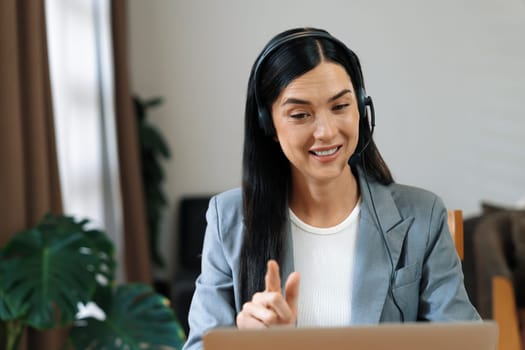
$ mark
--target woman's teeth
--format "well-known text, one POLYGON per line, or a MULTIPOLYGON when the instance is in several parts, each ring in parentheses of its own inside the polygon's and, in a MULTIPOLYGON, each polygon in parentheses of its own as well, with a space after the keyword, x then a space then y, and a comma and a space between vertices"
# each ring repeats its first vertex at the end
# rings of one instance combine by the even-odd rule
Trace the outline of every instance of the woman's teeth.
POLYGON ((334 147, 334 148, 328 150, 320 151, 312 151, 315 155, 320 156, 328 156, 334 154, 338 149, 338 147, 334 147))

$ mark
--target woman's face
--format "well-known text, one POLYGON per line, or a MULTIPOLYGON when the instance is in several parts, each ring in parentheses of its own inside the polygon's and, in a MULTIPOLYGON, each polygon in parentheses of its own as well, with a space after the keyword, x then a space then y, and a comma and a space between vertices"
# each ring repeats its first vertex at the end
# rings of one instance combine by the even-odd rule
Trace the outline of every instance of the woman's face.
POLYGON ((281 92, 272 106, 272 116, 276 132, 276 139, 290 162, 294 181, 319 182, 326 182, 336 179, 344 173, 350 157, 355 151, 358 139, 359 114, 357 100, 350 77, 341 65, 329 62, 321 62, 318 66, 295 79, 281 92))

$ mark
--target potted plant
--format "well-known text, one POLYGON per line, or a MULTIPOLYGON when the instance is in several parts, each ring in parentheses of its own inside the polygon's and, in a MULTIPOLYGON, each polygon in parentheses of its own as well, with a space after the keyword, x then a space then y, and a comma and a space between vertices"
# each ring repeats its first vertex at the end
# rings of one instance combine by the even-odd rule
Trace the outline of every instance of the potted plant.
POLYGON ((149 234, 149 244, 152 261, 155 266, 161 268, 165 267, 165 262, 159 250, 159 236, 162 211, 167 204, 167 200, 162 187, 165 177, 161 162, 170 157, 170 151, 167 143, 159 130, 148 122, 148 110, 157 107, 162 103, 162 99, 158 97, 147 99, 142 99, 137 96, 133 97, 134 106, 137 122, 141 160, 141 166, 142 180, 144 189, 146 214, 149 234))
POLYGON ((115 262, 113 245, 104 232, 87 228, 88 220, 79 221, 67 216, 55 216, 47 214, 36 227, 15 234, 0 251, 0 320, 3 324, 0 348, 17 350, 20 337, 26 327, 45 329, 66 326, 70 328, 68 342, 63 348, 90 349, 180 349, 184 341, 184 335, 165 297, 155 293, 149 285, 137 284, 114 285, 115 262), (102 312, 102 316, 97 318, 93 315, 78 317, 79 306, 93 301, 102 312))

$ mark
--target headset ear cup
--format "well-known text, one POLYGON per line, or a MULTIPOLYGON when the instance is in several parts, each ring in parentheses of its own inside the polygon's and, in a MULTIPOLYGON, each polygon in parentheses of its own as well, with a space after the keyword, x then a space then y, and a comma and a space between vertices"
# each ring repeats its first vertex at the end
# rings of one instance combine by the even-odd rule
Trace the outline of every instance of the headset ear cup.
POLYGON ((267 136, 275 136, 275 130, 274 132, 273 122, 270 115, 266 109, 261 107, 260 107, 258 111, 258 119, 259 125, 267 136))
POLYGON ((360 118, 365 120, 366 116, 367 100, 366 93, 363 87, 359 87, 357 96, 360 118))

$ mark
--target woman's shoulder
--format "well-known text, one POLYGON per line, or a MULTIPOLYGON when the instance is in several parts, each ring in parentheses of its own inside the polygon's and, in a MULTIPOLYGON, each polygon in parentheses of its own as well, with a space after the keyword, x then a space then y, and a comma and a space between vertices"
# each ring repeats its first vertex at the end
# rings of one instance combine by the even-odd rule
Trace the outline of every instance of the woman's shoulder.
POLYGON ((208 245, 209 249, 215 251, 222 251, 226 260, 231 262, 237 260, 242 247, 243 218, 242 192, 240 188, 235 188, 215 195, 211 198, 207 214, 207 221, 208 227, 207 232, 209 244, 208 245))
POLYGON ((422 210, 431 210, 445 208, 442 199, 435 193, 429 190, 414 186, 396 183, 393 183, 388 186, 396 203, 397 203, 398 207, 417 211, 422 210))
POLYGON ((212 197, 212 202, 213 200, 218 208, 231 208, 229 209, 240 208, 242 211, 242 193, 241 188, 232 188, 234 189, 227 190, 216 195, 212 197))
POLYGON ((213 209, 221 227, 235 225, 239 225, 243 220, 242 192, 240 188, 235 188, 223 192, 216 195, 211 198, 209 211, 213 209))
POLYGON ((401 197, 405 197, 413 200, 426 202, 424 201, 429 201, 434 202, 439 196, 430 190, 415 186, 411 185, 404 184, 398 183, 393 183, 388 186, 392 192, 394 196, 401 197))

